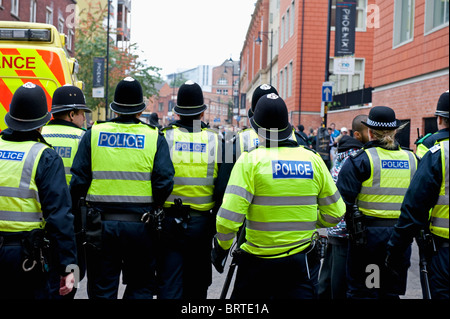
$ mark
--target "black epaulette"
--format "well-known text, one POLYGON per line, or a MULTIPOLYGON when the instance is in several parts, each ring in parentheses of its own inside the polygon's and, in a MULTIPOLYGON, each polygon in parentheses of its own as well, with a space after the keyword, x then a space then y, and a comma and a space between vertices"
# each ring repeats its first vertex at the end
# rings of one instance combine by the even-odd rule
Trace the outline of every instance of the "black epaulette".
POLYGON ((313 152, 313 153, 318 155, 318 152, 317 151, 313 149, 308 147, 309 146, 302 145, 298 145, 301 147, 306 150, 313 152))
POLYGON ((400 146, 401 149, 406 150, 411 152, 415 152, 413 150, 409 148, 404 146, 400 146))

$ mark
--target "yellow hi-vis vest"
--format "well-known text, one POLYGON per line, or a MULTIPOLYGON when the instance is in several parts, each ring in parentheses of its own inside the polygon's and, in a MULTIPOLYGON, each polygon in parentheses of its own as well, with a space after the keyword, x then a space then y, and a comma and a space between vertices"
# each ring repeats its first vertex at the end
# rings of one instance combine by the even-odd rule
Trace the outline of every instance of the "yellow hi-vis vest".
POLYGON ((441 186, 437 203, 434 207, 431 212, 431 216, 430 231, 434 234, 441 237, 449 239, 449 140, 438 143, 441 147, 442 173, 443 174, 441 186))
POLYGON ((14 232, 29 231, 40 228, 44 228, 45 224, 38 193, 38 189, 35 180, 36 171, 41 156, 43 152, 48 146, 42 143, 32 141, 16 142, 5 141, 0 137, 0 232, 14 232))
POLYGON ((184 129, 176 126, 172 126, 167 128, 163 129, 169 148, 170 154, 175 171, 173 191, 166 201, 163 207, 169 207, 174 204, 175 198, 180 198, 184 205, 189 205, 192 209, 200 211, 207 211, 213 208, 215 204, 213 197, 215 180, 218 174, 218 163, 219 149, 221 146, 218 133, 210 129, 204 128, 199 132, 195 132, 191 133, 184 129))
POLYGON ((381 218, 398 218, 400 214, 401 205, 411 180, 415 173, 417 168, 417 160, 413 153, 409 151, 401 149, 395 150, 388 150, 378 147, 373 147, 365 150, 370 161, 371 170, 371 174, 370 178, 363 182, 360 193, 357 198, 357 204, 361 212, 366 215, 381 218))
POLYGON ((217 216, 217 239, 222 248, 229 249, 240 226, 246 219, 246 242, 241 245, 242 249, 251 254, 264 258, 277 258, 300 252, 307 247, 316 228, 334 226, 340 221, 345 212, 345 205, 322 159, 314 153, 301 147, 275 147, 271 148, 260 147, 247 153, 243 153, 234 166, 227 186, 222 204, 217 216))
POLYGON ((48 143, 52 145, 55 150, 62 159, 63 161, 66 177, 67 184, 69 185, 71 178, 71 174, 70 170, 81 139, 85 132, 84 130, 70 126, 62 125, 47 125, 42 128, 42 135, 48 143))
POLYGON ((129 203, 149 204, 153 203, 151 176, 153 169, 154 159, 157 149, 158 129, 142 124, 126 124, 109 122, 99 124, 95 123, 92 127, 91 146, 92 180, 86 199, 90 202, 129 203))

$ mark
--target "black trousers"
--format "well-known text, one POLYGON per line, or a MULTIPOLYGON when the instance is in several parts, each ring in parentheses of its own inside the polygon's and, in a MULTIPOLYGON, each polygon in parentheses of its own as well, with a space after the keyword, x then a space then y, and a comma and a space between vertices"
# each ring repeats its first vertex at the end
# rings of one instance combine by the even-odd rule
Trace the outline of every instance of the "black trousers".
POLYGON ((313 253, 309 254, 302 252, 291 256, 271 259, 257 257, 243 252, 239 259, 238 264, 236 277, 231 299, 317 299, 318 276, 320 265, 320 260, 313 253))

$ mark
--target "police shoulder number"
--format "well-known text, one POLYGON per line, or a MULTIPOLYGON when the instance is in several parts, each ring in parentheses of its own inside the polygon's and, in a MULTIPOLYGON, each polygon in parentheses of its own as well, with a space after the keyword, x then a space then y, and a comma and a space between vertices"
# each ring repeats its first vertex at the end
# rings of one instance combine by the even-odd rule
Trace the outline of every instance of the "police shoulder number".
POLYGON ((433 154, 437 152, 437 151, 441 149, 441 145, 439 144, 437 144, 435 145, 428 150, 433 153, 433 154))

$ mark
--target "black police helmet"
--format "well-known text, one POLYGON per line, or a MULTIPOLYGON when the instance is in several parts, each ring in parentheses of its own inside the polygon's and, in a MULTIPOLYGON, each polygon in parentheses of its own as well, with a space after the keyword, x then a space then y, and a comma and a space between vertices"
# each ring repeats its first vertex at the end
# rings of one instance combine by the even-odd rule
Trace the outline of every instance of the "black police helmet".
POLYGON ((90 113, 91 111, 86 105, 85 98, 83 93, 80 88, 72 85, 65 85, 56 89, 53 95, 51 112, 52 114, 72 110, 83 110, 90 113))
POLYGON ((288 111, 285 103, 282 98, 273 93, 262 96, 257 103, 253 117, 250 118, 251 127, 257 132, 257 134, 266 139, 272 141, 280 141, 288 139, 293 132, 293 128, 288 119, 288 111))
POLYGON ((436 110, 435 115, 447 118, 449 118, 449 92, 448 90, 442 94, 441 95, 438 101, 436 110))
POLYGON ((185 116, 193 116, 198 115, 205 111, 207 107, 204 103, 204 99, 202 90, 200 86, 196 83, 190 80, 188 80, 179 88, 177 98, 177 104, 174 108, 174 113, 185 116))
POLYGON ((46 95, 44 91, 41 87, 30 82, 23 85, 16 90, 12 98, 9 111, 5 116, 5 122, 10 129, 18 131, 31 131, 43 126, 50 120, 51 116, 50 112, 48 110, 46 95))
POLYGON ((392 130, 396 129, 401 125, 401 121, 397 119, 394 111, 392 108, 385 106, 375 106, 370 110, 369 115, 367 121, 361 121, 361 123, 368 127, 372 129, 379 130, 392 130))
POLYGON ((249 118, 253 116, 258 100, 263 96, 270 93, 274 93, 278 95, 276 88, 268 84, 262 84, 255 89, 252 96, 251 107, 248 111, 248 116, 249 118))
POLYGON ((143 97, 143 92, 141 84, 135 79, 131 77, 127 77, 120 81, 116 87, 115 91, 114 100, 110 105, 111 110, 119 114, 134 114, 139 113, 145 110, 146 106, 143 97))

